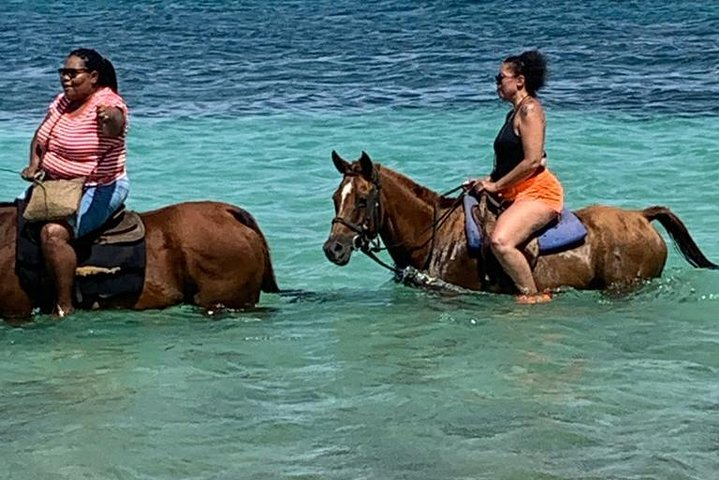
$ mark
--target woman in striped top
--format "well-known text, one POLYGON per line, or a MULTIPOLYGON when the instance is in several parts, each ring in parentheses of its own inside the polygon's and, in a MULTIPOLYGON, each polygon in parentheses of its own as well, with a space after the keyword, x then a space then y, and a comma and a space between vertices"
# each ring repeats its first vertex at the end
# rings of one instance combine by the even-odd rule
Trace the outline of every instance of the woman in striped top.
POLYGON ((64 221, 44 224, 41 231, 41 246, 47 267, 55 282, 57 299, 56 315, 61 316, 72 312, 72 287, 78 259, 70 243, 99 228, 124 203, 129 191, 129 183, 125 167, 126 159, 127 106, 118 93, 116 75, 112 63, 93 49, 76 49, 68 55, 62 68, 58 70, 63 90, 50 105, 46 116, 36 132, 31 143, 29 164, 20 174, 29 181, 44 172, 45 178, 62 179, 85 178, 84 192, 78 212, 64 221))

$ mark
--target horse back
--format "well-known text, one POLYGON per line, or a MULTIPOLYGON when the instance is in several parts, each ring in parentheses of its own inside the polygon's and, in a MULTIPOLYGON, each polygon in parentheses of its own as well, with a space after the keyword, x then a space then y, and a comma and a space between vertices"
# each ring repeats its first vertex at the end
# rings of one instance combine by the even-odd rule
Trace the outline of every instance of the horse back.
POLYGON ((553 288, 561 285, 579 288, 602 289, 621 284, 629 284, 638 280, 658 277, 661 273, 667 257, 666 245, 660 234, 640 211, 622 209, 617 207, 598 205, 594 205, 575 211, 577 216, 587 228, 587 235, 584 243, 574 249, 540 258, 535 273, 538 283, 544 288, 553 288))
POLYGON ((592 242, 592 247, 596 254, 603 256, 610 255, 618 249, 622 249, 625 254, 643 256, 635 252, 645 251, 652 255, 662 256, 662 264, 667 255, 666 245, 660 234, 641 211, 624 209, 616 207, 600 205, 593 205, 577 211, 577 215, 593 235, 592 242))
POLYGON ((206 298, 217 294, 219 303, 253 303, 261 287, 265 291, 277 291, 267 243, 254 218, 240 207, 220 202, 203 201, 179 203, 141 214, 146 227, 147 257, 146 288, 138 303, 137 308, 152 308, 165 297, 170 297, 170 303, 210 304, 206 298), (245 301, 244 297, 233 302, 235 292, 252 291, 251 300, 245 301))
POLYGON ((247 212, 239 207, 227 203, 206 201, 197 201, 174 204, 141 214, 141 218, 145 224, 147 235, 161 238, 165 246, 173 246, 183 248, 191 248, 206 245, 210 248, 220 248, 225 244, 237 241, 256 242, 264 238, 254 218, 247 212))

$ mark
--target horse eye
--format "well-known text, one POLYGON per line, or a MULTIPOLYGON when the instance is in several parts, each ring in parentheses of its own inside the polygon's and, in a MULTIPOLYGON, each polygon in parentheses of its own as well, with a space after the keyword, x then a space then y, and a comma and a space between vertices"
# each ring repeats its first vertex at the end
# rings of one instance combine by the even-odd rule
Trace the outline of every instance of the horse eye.
POLYGON ((360 197, 357 202, 359 208, 360 207, 366 207, 367 205, 367 199, 363 197, 360 197))

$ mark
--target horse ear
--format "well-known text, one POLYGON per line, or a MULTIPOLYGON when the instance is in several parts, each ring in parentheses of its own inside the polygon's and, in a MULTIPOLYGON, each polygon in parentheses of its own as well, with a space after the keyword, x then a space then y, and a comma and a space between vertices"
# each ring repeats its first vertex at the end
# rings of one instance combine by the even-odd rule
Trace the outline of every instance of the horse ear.
POLYGON ((359 161, 361 168, 362 173, 365 178, 370 179, 372 178, 373 169, 373 165, 372 161, 369 156, 365 151, 362 151, 361 157, 360 157, 359 161))
POLYGON ((332 152, 332 159, 336 169, 337 169, 340 174, 345 175, 348 170, 349 170, 350 166, 349 162, 348 162, 341 158, 339 154, 334 150, 332 152))

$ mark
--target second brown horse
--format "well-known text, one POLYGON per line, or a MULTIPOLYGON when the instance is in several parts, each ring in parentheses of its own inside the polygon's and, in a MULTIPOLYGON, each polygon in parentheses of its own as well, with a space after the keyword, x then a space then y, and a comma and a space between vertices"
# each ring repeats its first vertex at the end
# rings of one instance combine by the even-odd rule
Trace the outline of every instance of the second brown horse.
MULTIPOLYGON (((457 199, 447 199, 392 170, 374 163, 365 152, 357 162, 349 163, 333 152, 333 163, 343 178, 333 197, 336 214, 329 237, 324 246, 325 256, 338 266, 347 264, 354 249, 365 247, 379 235, 397 268, 413 267, 441 280, 467 289, 516 294, 514 285, 489 252, 478 256, 468 254, 463 208, 456 208, 457 199)), ((533 272, 538 288, 542 290, 570 287, 581 289, 605 289, 629 286, 661 275, 667 258, 667 245, 651 223, 656 220, 664 226, 688 262, 699 268, 717 268, 701 252, 678 217, 665 207, 652 207, 641 210, 627 210, 606 206, 591 206, 575 212, 588 231, 585 241, 573 249, 537 257, 533 272)), ((491 215, 483 208, 479 216, 485 220, 482 228, 487 229, 491 215)))

